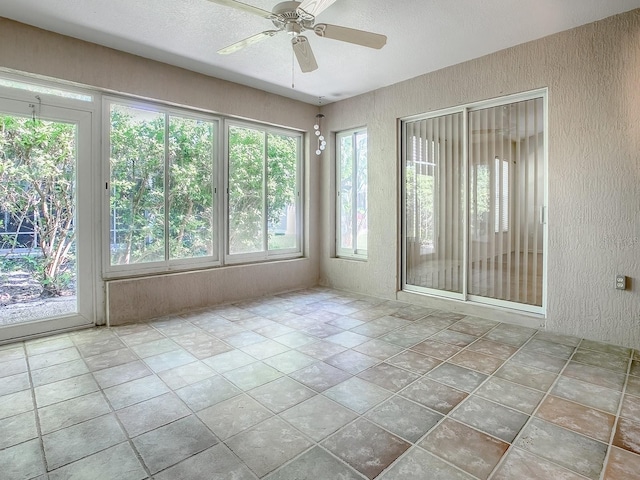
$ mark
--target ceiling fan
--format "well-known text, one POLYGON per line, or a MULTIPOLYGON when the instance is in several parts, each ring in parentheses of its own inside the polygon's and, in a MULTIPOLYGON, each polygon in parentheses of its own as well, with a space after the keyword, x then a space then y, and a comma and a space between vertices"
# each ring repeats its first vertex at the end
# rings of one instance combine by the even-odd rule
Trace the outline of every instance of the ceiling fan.
POLYGON ((308 30, 315 32, 319 36, 377 49, 381 48, 386 44, 387 36, 351 28, 321 23, 315 23, 316 16, 333 4, 337 0, 321 0, 285 1, 274 6, 271 12, 234 0, 208 0, 214 3, 230 7, 271 20, 276 28, 275 30, 267 30, 232 44, 218 51, 219 54, 225 55, 233 53, 243 48, 284 31, 291 36, 292 47, 302 72, 310 72, 316 70, 318 67, 315 57, 307 39, 302 33, 308 30))

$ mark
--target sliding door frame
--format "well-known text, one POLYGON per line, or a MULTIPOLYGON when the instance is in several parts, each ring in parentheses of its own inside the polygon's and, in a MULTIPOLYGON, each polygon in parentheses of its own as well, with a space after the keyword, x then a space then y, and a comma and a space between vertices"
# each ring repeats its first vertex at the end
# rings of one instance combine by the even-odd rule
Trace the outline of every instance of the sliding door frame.
POLYGON ((99 169, 95 160, 98 154, 96 117, 98 113, 95 100, 97 93, 0 71, 1 78, 22 83, 62 90, 87 96, 90 100, 77 100, 18 88, 0 87, 0 100, 3 104, 3 113, 27 117, 32 115, 43 120, 74 124, 76 129, 76 203, 83 206, 76 209, 76 250, 78 257, 76 312, 56 317, 48 317, 1 327, 0 344, 9 342, 82 328, 104 323, 104 298, 103 285, 96 253, 100 248, 98 231, 100 217, 99 204, 95 178, 99 169))
MULTIPOLYGON (((412 121, 433 119, 454 114, 462 114, 463 120, 462 143, 462 169, 464 176, 462 183, 464 193, 467 188, 467 164, 468 160, 467 149, 467 124, 466 120, 467 108, 463 107, 454 107, 401 119, 401 199, 401 219, 402 223, 401 238, 402 263, 401 268, 401 289, 408 292, 425 294, 457 300, 464 301, 467 295, 467 270, 466 266, 468 259, 467 254, 466 239, 463 243, 461 264, 464 268, 462 270, 462 292, 453 292, 432 288, 415 286, 407 283, 407 251, 406 240, 408 236, 406 210, 406 155, 407 123, 412 121)), ((460 203, 463 207, 462 218, 466 219, 468 196, 466 192, 460 203)), ((463 221, 463 237, 467 236, 468 221, 463 221)), ((433 243, 440 243, 436 235, 433 243)))
POLYGON ((480 304, 508 310, 513 310, 535 314, 546 315, 547 303, 548 239, 548 88, 543 88, 530 91, 481 101, 422 114, 400 118, 400 177, 401 199, 400 204, 401 232, 400 241, 401 255, 400 276, 401 282, 400 289, 407 292, 428 295, 460 302, 480 304), (543 111, 542 116, 543 128, 542 162, 544 170, 541 216, 543 260, 542 265, 542 304, 539 306, 468 294, 470 246, 469 232, 470 212, 470 192, 469 135, 468 128, 470 112, 540 98, 542 99, 543 111), (462 293, 454 292, 408 284, 407 279, 407 215, 406 208, 407 122, 441 117, 462 112, 463 118, 462 158, 464 177, 462 181, 463 197, 460 202, 464 209, 462 216, 463 253, 462 264, 462 293))

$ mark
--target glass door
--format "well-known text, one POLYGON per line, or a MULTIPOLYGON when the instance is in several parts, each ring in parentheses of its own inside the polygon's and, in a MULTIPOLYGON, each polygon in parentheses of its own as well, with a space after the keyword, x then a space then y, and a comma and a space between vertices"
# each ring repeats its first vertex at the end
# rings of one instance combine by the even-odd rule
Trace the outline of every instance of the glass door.
POLYGON ((469 185, 470 189, 469 214, 469 264, 468 293, 478 301, 489 299, 539 307, 543 306, 544 214, 544 195, 545 173, 544 150, 543 99, 539 97, 505 105, 477 109, 469 112, 469 185))
POLYGON ((91 212, 91 112, 0 98, 0 342, 94 323, 94 281, 92 257, 91 212))
POLYGON ((494 101, 409 119, 403 122, 403 290, 539 313, 545 312, 546 182, 545 97, 540 92, 512 97, 507 101, 494 101))
POLYGON ((404 220, 405 230, 405 281, 409 291, 413 287, 420 291, 462 299, 464 284, 464 144, 464 116, 462 112, 455 112, 446 115, 431 117, 405 123, 404 129, 405 141, 404 186, 405 204, 404 220))

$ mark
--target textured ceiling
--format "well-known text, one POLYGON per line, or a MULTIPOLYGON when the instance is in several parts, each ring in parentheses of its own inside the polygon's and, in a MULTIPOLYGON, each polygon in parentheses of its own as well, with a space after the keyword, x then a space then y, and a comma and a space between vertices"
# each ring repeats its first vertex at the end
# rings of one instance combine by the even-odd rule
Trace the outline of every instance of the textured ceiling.
MULTIPOLYGON (((244 38, 274 27, 269 20, 203 0, 0 0, 0 16, 156 60, 314 104, 325 104, 369 91, 522 43, 640 7, 640 0, 339 0, 319 15, 317 21, 381 33, 388 37, 387 45, 380 51, 318 37, 312 32, 306 32, 320 69, 310 73, 301 73, 297 65, 293 68, 292 50, 287 35, 282 33, 227 56, 216 54, 217 50, 244 38)), ((278 0, 244 0, 244 2, 269 11, 278 0)))

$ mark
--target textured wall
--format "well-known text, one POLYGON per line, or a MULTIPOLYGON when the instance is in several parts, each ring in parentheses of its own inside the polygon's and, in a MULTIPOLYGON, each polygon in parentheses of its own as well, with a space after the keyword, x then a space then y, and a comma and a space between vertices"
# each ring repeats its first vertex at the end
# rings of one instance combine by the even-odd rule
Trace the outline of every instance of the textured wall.
MULTIPOLYGON (((122 92, 181 105, 187 105, 223 114, 263 121, 304 131, 310 130, 315 120, 317 107, 135 56, 31 27, 5 19, 0 18, 0 67, 69 81, 116 92, 122 92)), ((110 321, 114 324, 143 319, 207 305, 315 285, 319 276, 317 213, 319 191, 317 181, 308 181, 318 177, 318 163, 307 161, 306 199, 307 239, 306 258, 287 261, 237 267, 227 267, 180 274, 154 276, 109 282, 106 300, 110 321)))
POLYGON ((287 291, 304 286, 314 286, 317 280, 309 276, 309 262, 302 260, 291 260, 278 262, 226 267, 218 270, 180 273, 158 276, 145 281, 138 279, 125 279, 108 282, 109 312, 110 324, 115 325, 138 321, 207 306, 220 301, 229 302, 287 291))
MULTIPOLYGON (((630 12, 454 66, 357 97, 324 107, 325 129, 333 131, 367 125, 369 137, 369 256, 367 263, 331 258, 331 235, 324 235, 321 247, 321 282, 335 287, 394 298, 399 287, 400 243, 398 228, 400 217, 398 119, 411 115, 548 86, 549 201, 548 304, 546 320, 500 312, 432 299, 431 304, 532 325, 543 323, 550 330, 640 348, 640 10, 630 12), (630 290, 617 292, 613 287, 616 272, 631 277, 630 290)), ((322 160, 322 232, 330 232, 333 219, 331 204, 331 155, 325 154, 322 160)), ((401 293, 398 298, 429 304, 429 300, 401 293)))

